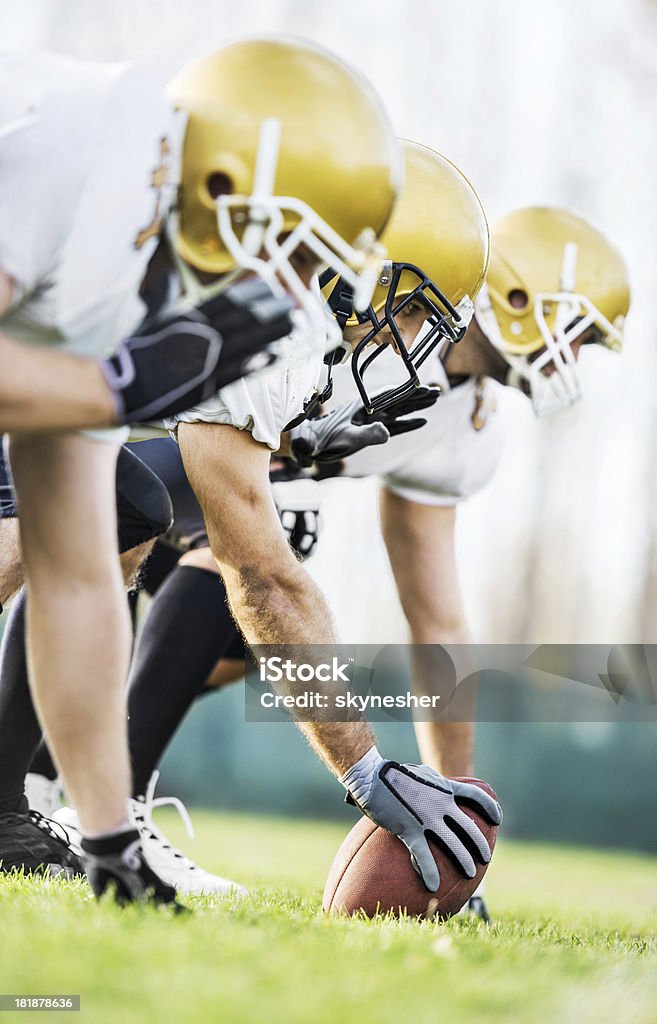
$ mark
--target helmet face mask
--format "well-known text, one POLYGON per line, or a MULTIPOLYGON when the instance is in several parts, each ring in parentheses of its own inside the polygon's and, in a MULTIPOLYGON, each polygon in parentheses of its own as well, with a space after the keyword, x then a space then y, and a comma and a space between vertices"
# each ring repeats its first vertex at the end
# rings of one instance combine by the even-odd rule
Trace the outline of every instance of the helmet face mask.
POLYGON ((364 324, 368 329, 359 331, 351 362, 355 382, 365 407, 372 412, 393 404, 421 385, 420 368, 439 347, 458 341, 465 335, 474 311, 473 302, 485 278, 489 255, 489 235, 485 212, 474 189, 458 168, 442 155, 419 144, 402 139, 406 169, 405 182, 381 241, 388 251, 388 260, 383 264, 372 301, 366 311, 353 313, 349 289, 344 281, 328 273, 319 281, 342 331, 364 324), (375 377, 379 388, 386 374, 385 362, 376 364, 376 371, 368 376, 370 369, 391 346, 402 363, 392 371, 392 380, 404 379, 398 386, 376 394, 375 377), (422 307, 418 315, 410 311, 414 306, 422 307), (418 320, 424 312, 423 324, 418 320))
POLYGON ((454 307, 433 281, 417 267, 409 263, 388 263, 379 281, 389 281, 385 306, 377 313, 371 305, 365 314, 358 316, 359 323, 371 323, 371 330, 356 344, 352 358, 352 373, 364 405, 369 412, 376 411, 395 403, 420 386, 419 369, 436 348, 447 343, 459 341, 464 335, 470 322, 474 307, 467 295, 454 307), (391 332, 397 352, 407 370, 407 379, 396 387, 376 395, 369 394, 364 377, 374 361, 383 354, 389 342, 377 342, 377 338, 386 328, 391 332), (398 322, 400 315, 413 303, 421 305, 426 312, 426 322, 409 346, 404 340, 398 322), (398 298, 402 274, 408 280, 409 276, 418 282, 410 291, 406 291, 398 298), (373 352, 366 351, 371 344, 375 346, 373 352))

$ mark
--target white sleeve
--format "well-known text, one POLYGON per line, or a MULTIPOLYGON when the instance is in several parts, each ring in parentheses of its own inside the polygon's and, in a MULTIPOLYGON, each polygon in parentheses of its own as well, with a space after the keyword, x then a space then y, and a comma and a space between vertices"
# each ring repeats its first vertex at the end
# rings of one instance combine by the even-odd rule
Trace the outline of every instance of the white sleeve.
POLYGON ((27 111, 2 124, 4 110, 0 109, 0 268, 13 279, 15 286, 13 305, 46 281, 54 263, 56 251, 61 239, 65 221, 65 196, 61 192, 56 161, 44 159, 44 153, 39 143, 40 119, 36 112, 27 111), (49 204, 44 203, 44 187, 52 192, 49 204))
POLYGON ((266 445, 275 452, 280 446, 280 436, 287 423, 302 409, 305 392, 300 388, 295 388, 295 382, 289 378, 296 375, 293 370, 273 368, 269 371, 238 381, 223 389, 218 395, 178 416, 175 421, 167 421, 167 425, 173 425, 177 422, 207 422, 232 425, 238 429, 249 431, 255 440, 266 445), (298 402, 293 402, 296 394, 298 402))
POLYGON ((276 451, 280 446, 280 437, 287 424, 303 410, 304 401, 313 390, 321 373, 323 344, 314 351, 310 350, 292 335, 287 341, 289 356, 282 358, 269 370, 236 382, 225 388, 216 396, 167 422, 167 426, 173 429, 176 422, 206 422, 228 424, 251 433, 254 439, 276 451))

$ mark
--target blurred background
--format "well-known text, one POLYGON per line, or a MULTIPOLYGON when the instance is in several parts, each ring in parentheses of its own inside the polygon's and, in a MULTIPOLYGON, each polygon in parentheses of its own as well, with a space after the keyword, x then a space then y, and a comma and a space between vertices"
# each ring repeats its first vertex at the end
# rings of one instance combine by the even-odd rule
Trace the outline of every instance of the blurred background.
MULTIPOLYGON (((633 298, 623 356, 587 349, 581 360, 586 400, 554 420, 537 422, 521 394, 502 395, 509 436, 503 462, 492 484, 460 509, 458 547, 467 607, 475 639, 491 643, 654 643, 657 633, 657 263, 654 250, 657 225, 657 1, 647 0, 559 0, 529 4, 522 0, 414 0, 413 5, 384 0, 185 0, 114 0, 91 5, 81 0, 32 0, 25 4, 4 4, 0 13, 0 38, 3 49, 51 49, 94 60, 153 58, 176 64, 236 34, 263 31, 289 32, 316 40, 359 66, 382 94, 399 134, 433 146, 454 161, 476 186, 491 221, 517 205, 552 203, 575 207, 597 222, 619 246, 629 264, 633 298)), ((506 805, 508 834, 657 848, 654 780, 657 774, 654 724, 481 724, 478 737, 478 773, 494 782, 506 805)), ((291 725, 245 725, 241 687, 201 701, 165 760, 163 787, 194 803, 323 816, 342 814, 339 788, 307 751, 291 725)), ((345 642, 403 642, 407 635, 377 527, 376 482, 337 481, 325 484, 325 533, 310 568, 330 598, 345 642)), ((416 757, 408 725, 380 728, 381 746, 399 759, 416 757)))

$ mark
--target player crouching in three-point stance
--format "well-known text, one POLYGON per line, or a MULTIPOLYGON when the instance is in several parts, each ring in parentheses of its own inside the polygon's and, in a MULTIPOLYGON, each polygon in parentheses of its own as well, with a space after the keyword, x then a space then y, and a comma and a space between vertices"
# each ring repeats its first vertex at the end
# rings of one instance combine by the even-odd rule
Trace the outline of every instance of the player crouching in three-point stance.
MULTIPOLYGON (((322 218, 336 228, 340 237, 353 244, 367 226, 384 229, 397 183, 389 160, 396 143, 376 98, 364 90, 357 76, 338 73, 322 52, 277 44, 263 44, 264 52, 278 52, 277 75, 273 78, 257 47, 235 46, 226 51, 234 61, 231 77, 221 83, 225 107, 235 115, 235 133, 226 122, 226 142, 238 131, 242 147, 240 162, 226 162, 220 152, 192 144, 208 116, 207 87, 224 74, 224 58, 201 61, 176 84, 191 113, 185 158, 195 165, 199 180, 220 182, 227 191, 244 192, 240 166, 253 164, 257 124, 278 110, 282 123, 293 122, 297 131, 281 134, 276 173, 276 195, 258 205, 265 221, 263 247, 272 245, 272 223, 291 233, 272 258, 281 276, 312 286, 311 275, 320 263, 330 263, 340 275, 344 258, 331 238, 322 243, 322 218), (286 254, 301 242, 309 258, 305 267, 291 268, 286 254), (277 197, 293 194, 298 204, 277 197), (360 168, 358 182, 349 170, 360 168), (338 123, 339 132, 325 129, 338 123)), ((275 370, 252 381, 244 381, 175 420, 185 470, 203 511, 211 548, 225 583, 231 608, 248 645, 303 645, 304 659, 312 664, 337 637, 326 601, 290 550, 272 500, 268 473, 271 451, 279 449, 282 430, 299 411, 305 394, 317 383, 325 341, 315 333, 304 352, 298 347, 282 372, 275 370)), ((459 788, 436 774, 434 783, 404 772, 378 755, 369 725, 362 721, 351 723, 316 722, 299 724, 317 753, 341 779, 363 811, 407 842, 428 888, 437 889, 437 868, 424 834, 429 830, 440 834, 468 875, 474 875, 473 856, 460 837, 465 833, 476 855, 486 861, 491 855, 484 837, 456 804, 459 788)), ((201 247, 216 239, 215 226, 198 202, 197 217, 181 224, 184 243, 201 247)), ((493 822, 502 817, 497 803, 474 786, 465 789, 493 822)), ((207 271, 222 272, 227 255, 222 244, 218 250, 207 249, 207 271)), ((371 296, 356 291, 353 304, 362 311, 371 296)), ((302 295, 297 284, 293 289, 306 304, 312 297, 308 290, 302 295)), ((237 253, 241 241, 224 233, 237 253)))
MULTIPOLYGON (((10 433, 11 462, 21 513, 21 539, 29 597, 27 618, 29 667, 35 702, 68 791, 80 812, 86 870, 98 895, 111 885, 121 900, 141 899, 146 893, 163 902, 173 901, 173 889, 162 884, 142 859, 138 836, 126 818, 129 782, 124 693, 130 646, 130 629, 115 546, 116 526, 114 483, 117 443, 111 435, 94 436, 62 432, 175 413, 203 400, 247 371, 251 357, 304 321, 271 272, 269 287, 257 280, 227 281, 221 294, 194 288, 205 269, 206 242, 186 250, 180 240, 187 230, 186 212, 192 198, 204 205, 205 218, 217 223, 211 182, 189 179, 189 154, 200 138, 211 151, 224 144, 213 116, 222 105, 223 82, 206 83, 204 120, 200 132, 187 127, 185 98, 175 95, 176 115, 161 85, 137 68, 82 65, 60 58, 6 58, 0 107, 0 144, 3 148, 0 178, 0 361, 0 429, 10 433), (184 249, 176 267, 184 279, 183 300, 199 307, 187 313, 173 311, 138 337, 134 335, 148 310, 139 291, 164 231, 184 249), (180 183, 180 230, 166 217, 180 183), (16 190, 30 197, 27 221, 16 190), (179 182, 181 141, 186 153, 179 182)), ((395 197, 391 186, 370 229, 367 242, 371 247, 395 197)), ((249 189, 259 186, 250 168, 234 157, 249 189)), ((276 80, 280 69, 263 54, 264 74, 276 80)), ((361 170, 353 164, 352 180, 343 183, 356 192, 361 170)), ((337 77, 348 75, 337 61, 327 58, 337 77)), ((394 162, 394 148, 389 145, 385 158, 394 162)))
MULTIPOLYGON (((343 475, 358 477, 379 475, 382 531, 413 645, 468 644, 471 640, 459 584, 455 550, 455 529, 458 505, 481 489, 495 473, 505 437, 495 398, 495 383, 519 387, 529 396, 538 415, 553 414, 581 397, 580 371, 577 362, 581 347, 595 342, 615 351, 621 348, 624 320, 630 304, 626 265, 614 245, 584 217, 565 209, 543 207, 514 210, 491 228, 491 257, 485 286, 476 301, 476 312, 463 343, 448 347, 422 366, 421 382, 444 389, 438 404, 424 412, 428 423, 417 434, 392 438, 385 447, 369 448, 343 461, 343 475)), ((417 721, 415 727, 422 760, 451 776, 473 775, 473 721, 417 721)), ((435 690, 435 660, 416 645, 412 668, 416 690, 429 693, 435 690)), ((394 360, 381 356, 369 367, 373 387, 389 388, 394 378, 394 360)), ((335 393, 341 402, 356 394, 349 373, 336 372, 335 393)), ((477 898, 472 907, 486 917, 485 905, 477 898)))
POLYGON ((139 292, 165 227, 170 200, 175 196, 184 116, 175 114, 161 84, 135 66, 86 66, 67 59, 41 56, 3 58, 0 113, 0 431, 9 433, 13 474, 21 510, 21 541, 30 595, 28 614, 29 663, 35 701, 66 783, 79 808, 87 841, 90 878, 99 893, 112 878, 120 898, 133 899, 151 890, 157 899, 172 901, 174 892, 161 884, 140 858, 138 838, 125 818, 129 776, 124 719, 124 685, 130 650, 130 630, 115 544, 114 478, 118 442, 114 433, 72 434, 78 428, 104 427, 185 408, 241 376, 253 356, 290 331, 290 300, 278 300, 263 283, 246 281, 194 311, 172 313, 167 320, 136 335, 148 309, 139 292))

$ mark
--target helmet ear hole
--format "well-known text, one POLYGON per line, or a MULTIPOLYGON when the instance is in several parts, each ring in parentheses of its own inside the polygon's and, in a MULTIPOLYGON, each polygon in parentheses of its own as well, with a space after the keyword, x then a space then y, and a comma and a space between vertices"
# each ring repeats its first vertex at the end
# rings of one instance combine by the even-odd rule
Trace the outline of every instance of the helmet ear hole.
POLYGON ((524 309, 527 305, 529 300, 527 292, 524 289, 516 288, 509 291, 507 298, 510 306, 515 309, 524 309))
POLYGON ((206 180, 206 188, 211 198, 215 200, 222 195, 229 195, 233 193, 234 189, 233 179, 229 175, 224 172, 217 171, 209 174, 206 180))

